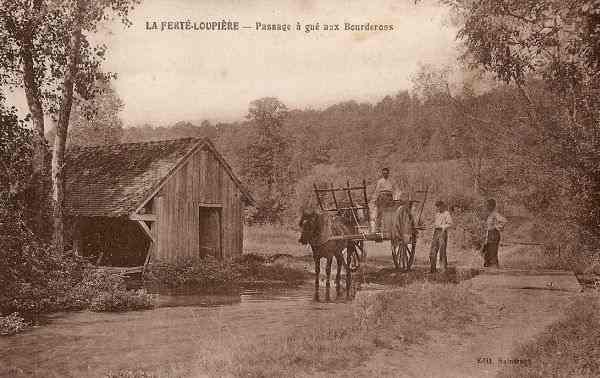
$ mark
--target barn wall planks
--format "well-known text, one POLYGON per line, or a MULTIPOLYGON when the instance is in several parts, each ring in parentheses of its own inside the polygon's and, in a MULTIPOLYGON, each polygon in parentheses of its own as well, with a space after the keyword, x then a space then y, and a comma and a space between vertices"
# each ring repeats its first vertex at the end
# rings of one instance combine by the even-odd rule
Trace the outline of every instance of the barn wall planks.
POLYGON ((152 209, 157 216, 157 223, 153 229, 157 242, 154 252, 156 258, 163 260, 175 260, 181 258, 198 256, 199 252, 200 212, 198 208, 202 205, 214 205, 221 208, 221 254, 227 258, 242 254, 243 210, 242 195, 235 183, 213 153, 209 150, 203 148, 193 154, 188 160, 165 184, 154 198, 152 209))

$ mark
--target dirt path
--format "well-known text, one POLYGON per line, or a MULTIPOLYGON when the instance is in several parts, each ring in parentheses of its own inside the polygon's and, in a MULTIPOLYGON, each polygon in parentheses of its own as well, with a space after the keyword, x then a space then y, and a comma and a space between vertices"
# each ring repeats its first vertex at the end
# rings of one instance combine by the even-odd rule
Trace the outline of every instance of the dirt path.
POLYGON ((400 350, 385 350, 377 352, 368 362, 354 370, 339 373, 339 376, 350 377, 493 377, 511 359, 518 359, 514 352, 520 344, 531 340, 547 326, 559 318, 579 287, 573 275, 562 273, 514 271, 493 271, 481 275, 472 280, 472 289, 480 295, 484 302, 480 307, 480 318, 462 334, 432 334, 429 342, 400 350))

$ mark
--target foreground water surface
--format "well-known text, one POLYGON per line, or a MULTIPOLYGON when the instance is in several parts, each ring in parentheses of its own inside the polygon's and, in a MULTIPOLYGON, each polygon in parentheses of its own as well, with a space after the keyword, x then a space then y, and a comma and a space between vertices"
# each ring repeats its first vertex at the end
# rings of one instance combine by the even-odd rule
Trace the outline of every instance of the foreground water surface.
POLYGON ((52 314, 46 318, 46 324, 21 334, 0 339, 0 376, 79 377, 90 377, 103 376, 109 371, 138 368, 151 369, 159 367, 185 365, 201 359, 203 354, 220 344, 225 345, 233 340, 237 343, 252 343, 266 340, 300 330, 308 329, 333 316, 339 316, 346 319, 351 316, 351 307, 343 292, 340 298, 336 298, 334 287, 331 291, 331 301, 325 301, 325 288, 320 288, 321 301, 314 301, 314 287, 308 283, 295 288, 264 288, 246 289, 235 295, 159 295, 159 309, 119 313, 96 313, 88 311, 52 314))

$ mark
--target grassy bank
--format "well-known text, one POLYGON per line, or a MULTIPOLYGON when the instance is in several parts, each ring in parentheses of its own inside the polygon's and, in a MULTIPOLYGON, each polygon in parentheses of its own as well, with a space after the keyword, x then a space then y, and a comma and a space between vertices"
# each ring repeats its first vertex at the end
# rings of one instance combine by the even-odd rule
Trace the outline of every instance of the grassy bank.
POLYGON ((33 324, 38 324, 40 316, 54 312, 88 310, 96 312, 118 312, 151 309, 156 306, 155 297, 144 290, 127 290, 124 279, 119 276, 105 271, 87 268, 78 281, 67 279, 54 280, 45 288, 41 289, 23 285, 20 291, 12 294, 10 300, 6 300, 0 308, 7 316, 0 316, 0 336, 9 336, 27 330, 33 324))
POLYGON ((258 226, 245 226, 244 233, 244 253, 253 253, 266 255, 287 254, 297 257, 312 254, 310 248, 298 242, 299 236, 299 231, 292 229, 288 227, 272 225, 262 225, 258 226))
POLYGON ((500 378, 522 377, 600 377, 600 293, 589 293, 575 300, 566 313, 563 319, 555 323, 547 329, 532 342, 523 346, 514 353, 514 358, 527 361, 526 363, 508 367, 499 374, 500 378))
POLYGON ((205 258, 194 258, 175 262, 155 261, 148 266, 144 278, 145 284, 152 292, 165 292, 174 294, 207 293, 225 293, 238 291, 242 287, 254 285, 283 285, 294 286, 303 282, 309 276, 305 270, 295 266, 288 265, 284 259, 274 260, 268 256, 254 253, 248 253, 231 260, 218 260, 209 256, 205 258))
POLYGON ((415 282, 451 283, 458 283, 472 278, 481 272, 475 268, 468 268, 450 267, 445 271, 439 271, 433 274, 429 273, 429 268, 419 266, 414 268, 408 272, 401 272, 393 268, 385 268, 368 272, 366 275, 367 282, 389 285, 402 286, 406 286, 415 282))

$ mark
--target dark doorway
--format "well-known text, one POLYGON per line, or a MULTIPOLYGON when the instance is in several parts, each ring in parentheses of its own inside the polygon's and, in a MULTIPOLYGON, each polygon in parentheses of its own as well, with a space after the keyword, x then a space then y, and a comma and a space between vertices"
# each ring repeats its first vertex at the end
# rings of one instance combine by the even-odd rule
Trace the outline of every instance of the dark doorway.
POLYGON ((134 222, 123 218, 93 217, 95 218, 80 218, 78 221, 78 227, 80 242, 80 254, 88 259, 93 263, 97 265, 126 267, 143 265, 145 261, 150 242, 148 238, 134 222))
POLYGON ((221 233, 222 229, 221 224, 221 208, 219 207, 200 206, 199 211, 199 255, 202 257, 209 255, 218 258, 222 258, 222 252, 221 233))

